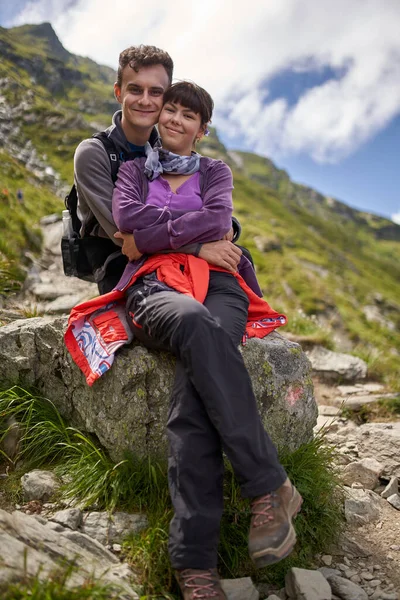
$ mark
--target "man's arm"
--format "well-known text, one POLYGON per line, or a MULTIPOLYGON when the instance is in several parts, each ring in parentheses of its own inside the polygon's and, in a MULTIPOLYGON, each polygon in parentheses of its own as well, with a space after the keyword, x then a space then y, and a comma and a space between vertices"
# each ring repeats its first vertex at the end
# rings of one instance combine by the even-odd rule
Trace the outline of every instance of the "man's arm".
POLYGON ((75 183, 78 195, 78 215, 82 222, 82 235, 90 233, 86 228, 94 216, 100 226, 100 235, 110 237, 117 245, 121 245, 121 241, 113 239, 114 234, 117 230, 112 215, 112 202, 113 186, 110 161, 106 151, 101 141, 93 138, 82 141, 76 150, 74 158, 74 173, 75 183))

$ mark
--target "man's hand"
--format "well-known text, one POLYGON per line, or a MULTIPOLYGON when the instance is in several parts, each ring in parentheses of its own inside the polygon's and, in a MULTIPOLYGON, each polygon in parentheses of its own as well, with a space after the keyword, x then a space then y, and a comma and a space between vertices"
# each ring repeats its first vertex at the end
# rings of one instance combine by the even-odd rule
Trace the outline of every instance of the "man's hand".
POLYGON ((234 237, 234 230, 232 226, 231 229, 223 236, 222 240, 226 240, 230 242, 232 242, 232 241, 234 237))
POLYGON ((242 253, 241 249, 237 247, 229 241, 225 240, 221 240, 215 242, 203 243, 198 256, 208 262, 209 264, 223 268, 233 273, 237 272, 237 267, 239 263, 242 253))
POLYGON ((114 233, 114 238, 123 240, 122 253, 127 257, 129 261, 137 260, 142 257, 142 253, 140 253, 136 245, 135 240, 133 234, 118 232, 114 233))

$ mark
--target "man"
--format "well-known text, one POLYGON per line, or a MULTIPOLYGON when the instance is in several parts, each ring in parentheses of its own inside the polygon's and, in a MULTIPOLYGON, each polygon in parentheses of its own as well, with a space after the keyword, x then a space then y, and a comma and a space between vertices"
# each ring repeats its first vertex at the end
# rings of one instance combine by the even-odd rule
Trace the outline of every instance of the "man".
MULTIPOLYGON (((121 162, 145 155, 145 146, 148 141, 152 146, 159 137, 155 127, 163 104, 163 94, 172 82, 173 62, 167 53, 153 46, 141 46, 128 48, 120 53, 117 80, 114 86, 114 93, 117 100, 121 105, 121 110, 114 113, 112 125, 105 131, 117 150, 116 160, 121 162)), ((74 161, 75 181, 78 197, 78 214, 82 223, 81 236, 96 236, 114 242, 116 251, 122 246, 122 253, 116 252, 106 262, 102 279, 97 282, 101 295, 112 290, 120 278, 128 260, 133 260, 139 257, 133 236, 118 232, 112 217, 112 197, 114 185, 112 178, 110 159, 102 141, 96 138, 90 138, 83 141, 77 148, 74 161)), ((235 271, 242 252, 228 240, 203 244, 200 250, 194 244, 179 250, 188 253, 196 253, 211 264, 235 271)))

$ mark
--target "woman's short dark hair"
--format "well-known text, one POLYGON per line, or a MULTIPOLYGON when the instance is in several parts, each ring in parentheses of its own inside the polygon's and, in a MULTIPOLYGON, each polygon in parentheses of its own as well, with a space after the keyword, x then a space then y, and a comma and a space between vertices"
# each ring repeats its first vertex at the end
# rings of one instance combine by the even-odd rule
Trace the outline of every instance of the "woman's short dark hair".
POLYGON ((163 98, 164 104, 169 103, 178 103, 187 108, 200 115, 201 119, 201 124, 204 125, 210 122, 214 106, 214 103, 209 93, 205 90, 192 82, 186 81, 180 81, 170 86, 166 91, 163 98))
POLYGON ((129 65, 137 73, 141 67, 151 66, 161 64, 165 69, 169 79, 169 83, 171 83, 173 74, 173 62, 168 53, 154 46, 144 45, 130 47, 121 52, 119 56, 119 65, 117 75, 117 84, 120 88, 122 85, 122 74, 125 67, 129 65))

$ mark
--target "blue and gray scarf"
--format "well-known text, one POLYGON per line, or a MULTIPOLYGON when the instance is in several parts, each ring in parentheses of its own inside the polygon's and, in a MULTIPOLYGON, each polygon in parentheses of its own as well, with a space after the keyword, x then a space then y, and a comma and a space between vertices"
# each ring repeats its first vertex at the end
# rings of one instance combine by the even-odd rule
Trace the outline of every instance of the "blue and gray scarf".
POLYGON ((164 149, 157 142, 153 148, 148 142, 145 144, 146 160, 144 168, 144 172, 148 179, 152 181, 164 172, 182 175, 191 175, 198 171, 200 167, 200 161, 201 155, 193 151, 190 156, 183 156, 176 154, 164 149))

